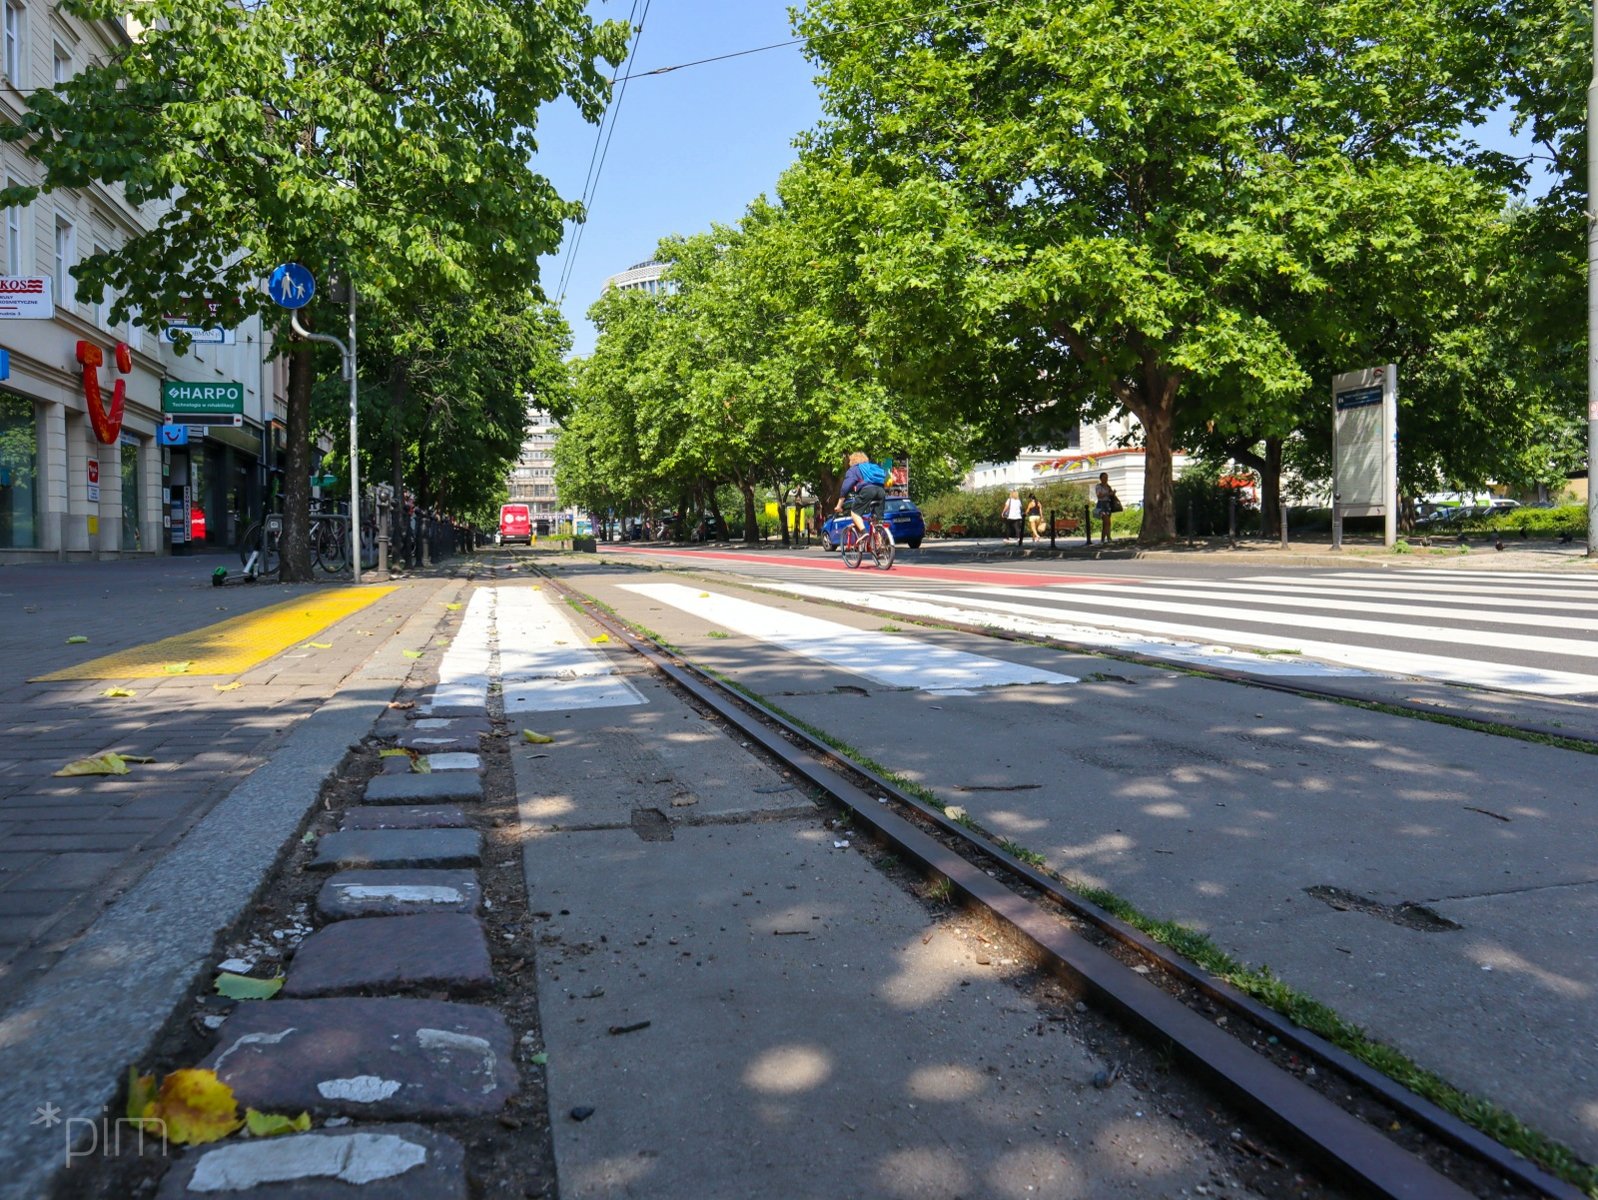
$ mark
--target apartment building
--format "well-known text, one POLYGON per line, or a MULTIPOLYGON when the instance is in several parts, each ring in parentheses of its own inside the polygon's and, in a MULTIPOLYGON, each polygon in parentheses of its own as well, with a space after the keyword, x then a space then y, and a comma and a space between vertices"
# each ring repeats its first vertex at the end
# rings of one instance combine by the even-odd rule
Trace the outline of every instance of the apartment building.
MULTIPOLYGON (((55 558, 104 558, 230 546, 260 502, 268 471, 282 445, 286 408, 286 374, 273 359, 259 318, 234 330, 199 333, 216 341, 179 356, 172 345, 164 314, 110 322, 111 294, 79 302, 71 271, 87 254, 117 250, 158 215, 129 205, 118 188, 93 185, 77 191, 57 191, 0 214, 0 541, 0 563, 55 558), (176 381, 204 385, 207 390, 182 394, 214 396, 206 423, 168 428, 163 411, 163 384, 176 381), (123 395, 120 423, 113 419, 117 391, 123 395)), ((67 80, 89 61, 115 53, 131 36, 118 20, 82 20, 46 0, 0 0, 0 120, 17 121, 33 92, 67 80)), ((19 145, 0 145, 0 171, 8 185, 38 182, 37 169, 19 145)))

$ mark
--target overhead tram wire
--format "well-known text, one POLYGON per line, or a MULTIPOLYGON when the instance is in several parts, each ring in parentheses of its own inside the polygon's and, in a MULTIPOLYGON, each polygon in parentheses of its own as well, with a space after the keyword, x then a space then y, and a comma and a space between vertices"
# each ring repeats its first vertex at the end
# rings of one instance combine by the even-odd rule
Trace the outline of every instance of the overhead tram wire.
MULTIPOLYGON (((609 121, 608 133, 603 119, 596 135, 595 150, 591 156, 589 176, 585 183, 583 198, 584 219, 577 223, 570 252, 567 256, 557 292, 557 307, 564 304, 577 260, 587 223, 587 216, 591 209, 626 92, 630 74, 624 74, 620 80, 622 87, 606 110, 609 121)), ((624 72, 630 67, 636 56, 648 18, 652 0, 643 0, 643 9, 636 26, 637 30, 624 67, 624 72)), ((632 13, 637 13, 639 0, 635 0, 628 21, 632 24, 632 13)))
MULTIPOLYGON (((614 110, 618 112, 628 83, 631 79, 663 75, 681 70, 808 43, 813 38, 803 37, 639 72, 631 72, 630 67, 636 53, 652 0, 644 0, 644 13, 638 24, 639 32, 630 50, 623 74, 611 80, 623 85, 614 102, 614 110)), ((584 197, 585 219, 577 225, 570 252, 567 256, 557 292, 557 306, 564 303, 586 224, 586 217, 604 165, 616 121, 612 115, 608 135, 602 121, 600 135, 604 136, 604 150, 599 153, 597 171, 591 157, 592 189, 586 182, 584 197)), ((885 26, 906 24, 923 19, 918 15, 887 19, 835 31, 842 34, 885 26)), ((968 0, 964 3, 950 5, 944 12, 953 13, 990 7, 998 0, 968 0)), ((599 146, 599 139, 596 135, 596 150, 599 146)))

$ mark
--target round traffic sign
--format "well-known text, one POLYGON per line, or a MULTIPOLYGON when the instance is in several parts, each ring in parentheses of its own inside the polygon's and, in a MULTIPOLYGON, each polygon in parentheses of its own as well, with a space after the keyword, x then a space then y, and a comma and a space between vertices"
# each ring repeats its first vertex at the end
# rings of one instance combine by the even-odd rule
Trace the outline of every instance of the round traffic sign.
POLYGON ((269 279, 268 290, 275 303, 287 309, 299 309, 308 304, 315 294, 315 278, 308 269, 297 263, 285 263, 275 269, 269 279))

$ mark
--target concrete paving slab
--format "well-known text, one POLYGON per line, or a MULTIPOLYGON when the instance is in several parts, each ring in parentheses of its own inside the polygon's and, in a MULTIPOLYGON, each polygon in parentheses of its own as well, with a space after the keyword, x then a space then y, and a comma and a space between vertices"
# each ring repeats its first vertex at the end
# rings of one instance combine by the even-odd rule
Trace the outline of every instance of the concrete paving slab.
POLYGON ((408 804, 424 802, 481 801, 483 795, 480 776, 469 772, 445 772, 440 773, 389 775, 380 775, 370 780, 364 794, 366 804, 408 804))
POLYGON ((510 1033, 501 1014, 489 1008, 442 1001, 401 998, 284 1000, 243 1005, 220 1027, 217 1049, 202 1062, 232 1087, 241 1105, 273 1112, 309 1111, 315 1116, 350 1116, 365 1119, 436 1119, 497 1113, 519 1088, 510 1033))
POLYGON ((680 705, 657 679, 640 679, 637 686, 651 703, 637 708, 584 710, 539 727, 557 738, 552 745, 535 745, 518 740, 510 749, 523 799, 522 818, 537 827, 628 826, 635 809, 656 809, 672 821, 690 822, 744 815, 776 815, 809 806, 808 793, 746 754, 727 756, 712 753, 725 738, 719 727, 680 705))
POLYGON ((339 921, 311 934, 295 952, 282 994, 300 998, 366 992, 389 993, 439 987, 459 996, 482 991, 493 983, 492 963, 482 928, 474 916, 457 913, 442 913, 339 921))
POLYGON ((1040 1196, 1105 1198, 1178 1194, 1212 1182, 1213 1152, 1131 1088, 1093 1089, 1094 1057, 1040 1020, 1001 978, 1012 966, 978 963, 966 942, 929 927, 924 912, 856 853, 832 850, 832 835, 811 822, 764 823, 683 830, 671 843, 645 843, 621 830, 534 834, 526 850, 533 907, 569 911, 541 934, 539 992, 557 1160, 563 1197, 700 1198, 712 1176, 716 1194, 903 1197, 1040 1196), (581 1105, 594 1113, 582 1122, 560 1117, 581 1105))
POLYGON ((390 870, 348 870, 332 875, 318 892, 315 904, 318 915, 325 920, 340 920, 372 916, 395 916, 442 912, 476 913, 481 901, 481 887, 475 873, 469 870, 394 869, 390 870))
POLYGON ((184 1153, 162 1180, 156 1200, 184 1200, 191 1197, 224 1195, 237 1200, 466 1200, 468 1191, 462 1146, 450 1136, 412 1124, 390 1124, 366 1130, 325 1130, 222 1145, 184 1153))
POLYGON ((345 810, 341 822, 343 830, 458 828, 468 828, 469 822, 463 811, 456 805, 429 805, 407 806, 389 806, 356 806, 345 810))
POLYGON ((1356 975, 1348 957, 1326 938, 1294 940, 1297 915, 1316 904, 1305 888, 1338 887, 1385 905, 1440 903, 1508 891, 1545 891, 1556 913, 1584 888, 1598 886, 1598 867, 1584 849, 1598 839, 1598 805, 1591 804, 1590 755, 1184 676, 1171 675, 1134 684, 1091 682, 1067 693, 1009 689, 968 697, 908 695, 778 697, 780 706, 966 809, 981 825, 1038 853, 1066 876, 1116 892, 1151 914, 1210 931, 1240 959, 1269 966, 1361 1026, 1383 1029, 1396 1046, 1461 1087, 1495 1100, 1588 1156, 1598 1155, 1598 1015, 1585 997, 1598 993, 1598 961, 1589 932, 1530 910, 1500 909, 1475 935, 1569 982, 1564 991, 1534 983, 1536 971, 1518 973, 1519 990, 1497 990, 1495 1004, 1508 1007, 1501 1036, 1482 1039, 1468 1008, 1412 1005, 1400 980, 1415 978, 1442 998, 1472 993, 1481 968, 1444 939, 1417 956, 1413 931, 1378 920, 1369 934, 1379 942, 1356 975), (1555 1050, 1542 1033, 1549 1022, 1584 1034, 1555 1050))
POLYGON ((481 858, 481 835, 474 829, 406 829, 402 830, 367 830, 330 833, 317 840, 317 855, 307 866, 313 870, 420 867, 437 868, 477 866, 481 858))

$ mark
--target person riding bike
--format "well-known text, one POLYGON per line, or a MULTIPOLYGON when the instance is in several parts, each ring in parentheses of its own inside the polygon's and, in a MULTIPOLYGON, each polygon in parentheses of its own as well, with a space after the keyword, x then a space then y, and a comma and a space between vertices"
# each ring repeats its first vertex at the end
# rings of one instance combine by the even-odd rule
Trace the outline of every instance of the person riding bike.
POLYGON ((869 461, 865 453, 855 452, 848 457, 848 468, 841 483, 839 499, 834 511, 841 514, 847 501, 850 518, 857 532, 863 533, 867 528, 860 514, 867 509, 880 522, 885 509, 886 492, 884 487, 887 477, 886 471, 878 464, 869 461))

